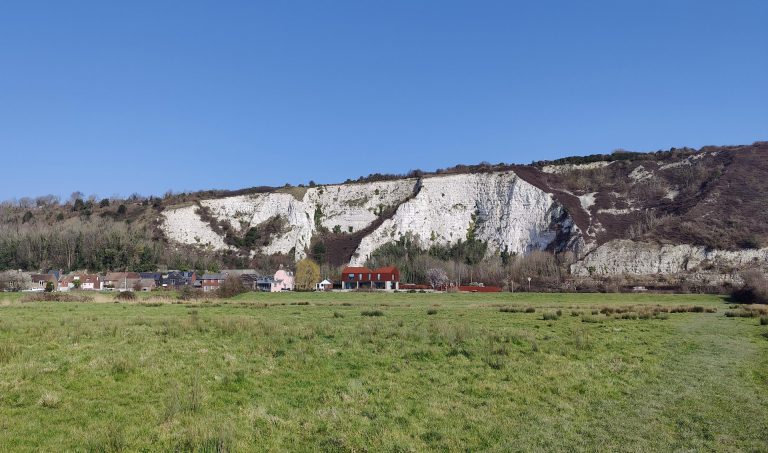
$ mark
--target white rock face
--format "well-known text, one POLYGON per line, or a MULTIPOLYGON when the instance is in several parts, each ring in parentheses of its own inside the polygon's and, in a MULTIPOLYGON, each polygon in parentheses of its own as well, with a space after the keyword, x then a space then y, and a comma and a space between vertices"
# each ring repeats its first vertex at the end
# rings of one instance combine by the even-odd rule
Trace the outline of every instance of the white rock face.
POLYGON ((599 246, 580 261, 571 266, 571 274, 579 276, 598 275, 606 276, 619 275, 647 275, 705 271, 710 268, 749 267, 768 268, 768 248, 738 251, 708 250, 704 247, 688 245, 664 245, 623 240, 615 240, 599 246))
MULTIPOLYGON (((356 231, 369 225, 375 220, 380 209, 398 205, 412 194, 416 183, 416 179, 404 179, 394 181, 360 184, 329 185, 307 189, 302 200, 297 200, 293 195, 286 193, 268 193, 237 196, 200 201, 202 205, 208 208, 215 219, 229 221, 233 228, 241 233, 276 216, 284 218, 288 226, 283 233, 273 238, 270 244, 260 251, 267 254, 288 253, 295 248, 295 259, 306 257, 306 250, 316 229, 315 220, 315 211, 318 207, 322 215, 320 223, 331 231, 337 225, 343 232, 356 231)), ((168 237, 180 243, 210 247, 215 250, 224 250, 230 248, 219 234, 213 231, 208 223, 202 221, 196 213, 197 206, 167 209, 164 213, 163 229, 168 237)))
POLYGON ((353 231, 358 231, 366 227, 376 220, 380 209, 397 206, 413 194, 417 180, 408 178, 400 180, 358 184, 358 183, 325 186, 320 189, 309 189, 305 201, 314 205, 312 212, 313 216, 315 207, 319 207, 322 213, 321 225, 331 230, 338 225, 343 232, 349 232, 350 226, 353 231))
POLYGON ((571 164, 549 165, 542 167, 541 170, 546 173, 551 173, 555 174, 562 173, 566 173, 570 172, 574 170, 588 170, 600 168, 605 167, 612 164, 612 161, 598 161, 585 164, 571 164))
MULTIPOLYGON (((556 239, 555 223, 579 243, 580 235, 577 227, 551 195, 518 178, 513 172, 501 172, 427 177, 423 179, 420 191, 412 199, 418 180, 410 179, 369 183, 319 186, 307 189, 300 201, 288 193, 253 194, 201 201, 202 205, 209 208, 214 218, 220 221, 227 220, 239 233, 279 215, 286 220, 287 228, 260 251, 267 254, 288 253, 294 248, 296 260, 303 258, 317 229, 315 213, 319 214, 320 226, 332 230, 337 226, 345 233, 358 231, 371 225, 382 209, 397 208, 395 214, 362 240, 352 259, 352 264, 362 264, 375 249, 408 233, 416 237, 426 249, 433 244, 453 244, 460 240, 465 240, 474 216, 476 237, 489 242, 489 253, 507 248, 509 252, 524 253, 545 248, 556 239)), ((221 237, 195 213, 196 205, 165 210, 163 228, 169 238, 181 243, 205 246, 217 250, 229 249, 221 237)))
MULTIPOLYGON (((507 247, 509 252, 524 253, 545 248, 557 237, 552 227, 553 220, 564 214, 550 194, 542 191, 519 178, 512 172, 484 174, 466 174, 424 178, 420 192, 416 197, 399 207, 394 216, 362 240, 352 259, 352 264, 363 264, 374 250, 409 233, 415 237, 424 249, 434 244, 448 245, 465 239, 475 213, 476 234, 478 238, 489 242, 489 251, 498 251, 507 247)), ((575 226, 569 218, 564 226, 576 230, 575 226)))
POLYGON ((222 237, 213 230, 208 223, 204 222, 195 211, 199 208, 195 205, 168 209, 163 213, 164 221, 162 224, 162 228, 165 234, 170 238, 180 243, 194 245, 215 250, 223 250, 228 248, 222 237))

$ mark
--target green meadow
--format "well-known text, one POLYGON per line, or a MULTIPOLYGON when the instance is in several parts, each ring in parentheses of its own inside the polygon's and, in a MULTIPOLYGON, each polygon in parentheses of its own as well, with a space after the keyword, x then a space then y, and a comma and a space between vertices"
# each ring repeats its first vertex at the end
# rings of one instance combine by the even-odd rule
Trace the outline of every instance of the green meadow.
POLYGON ((17 295, 0 294, 0 451, 676 451, 768 451, 768 327, 744 308, 730 306, 719 296, 641 294, 411 294, 322 293, 248 294, 229 299, 185 301, 142 294, 138 302, 115 302, 113 295, 99 295, 94 302, 25 302, 17 295))

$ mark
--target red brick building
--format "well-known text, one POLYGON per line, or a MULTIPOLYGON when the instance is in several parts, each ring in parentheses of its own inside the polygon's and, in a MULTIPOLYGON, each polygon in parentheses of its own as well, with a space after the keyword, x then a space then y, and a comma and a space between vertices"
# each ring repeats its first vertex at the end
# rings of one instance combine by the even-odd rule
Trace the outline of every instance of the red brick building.
POLYGON ((399 289, 400 274, 398 269, 394 266, 383 267, 372 270, 366 267, 360 267, 348 266, 343 269, 341 277, 342 285, 342 289, 355 289, 366 288, 373 289, 394 290, 399 289))

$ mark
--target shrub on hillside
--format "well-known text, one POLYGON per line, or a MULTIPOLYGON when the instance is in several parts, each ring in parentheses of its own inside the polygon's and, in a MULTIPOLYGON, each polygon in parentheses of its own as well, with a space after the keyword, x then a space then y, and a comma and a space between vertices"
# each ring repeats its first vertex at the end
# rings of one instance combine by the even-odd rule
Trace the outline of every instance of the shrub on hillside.
POLYGON ((768 304, 768 278, 759 271, 754 270, 746 272, 742 275, 744 282, 742 286, 734 289, 730 294, 730 298, 732 302, 747 304, 768 304))

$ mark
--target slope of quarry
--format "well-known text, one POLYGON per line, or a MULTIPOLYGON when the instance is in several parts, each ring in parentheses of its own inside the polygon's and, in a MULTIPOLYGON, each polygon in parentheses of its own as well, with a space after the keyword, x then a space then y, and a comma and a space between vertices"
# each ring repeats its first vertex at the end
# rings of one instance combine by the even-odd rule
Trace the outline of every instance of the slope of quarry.
POLYGON ((234 249, 209 223, 202 219, 199 213, 201 206, 208 209, 211 216, 219 222, 227 222, 235 232, 242 233, 277 216, 285 221, 285 228, 259 251, 265 254, 287 254, 293 249, 296 259, 304 258, 314 233, 320 228, 351 233, 364 228, 376 220, 380 212, 400 204, 415 191, 416 179, 404 179, 367 184, 350 184, 321 186, 307 189, 301 193, 262 193, 206 200, 202 200, 200 204, 167 209, 163 214, 164 220, 162 227, 167 237, 177 242, 219 250, 234 249))
POLYGON ((576 276, 611 276, 634 275, 683 274, 698 274, 702 276, 716 274, 730 274, 736 269, 768 269, 768 248, 733 251, 710 249, 702 246, 662 244, 621 240, 614 240, 600 246, 571 266, 571 273, 576 276))
POLYGON ((536 188, 511 172, 440 176, 425 178, 420 191, 416 197, 399 207, 394 216, 386 221, 371 234, 364 237, 352 260, 353 264, 363 264, 373 251, 388 242, 410 233, 424 249, 433 244, 447 245, 466 239, 468 228, 473 227, 477 238, 488 242, 491 250, 522 254, 534 250, 545 250, 556 241, 559 232, 567 237, 565 243, 556 245, 558 249, 578 248, 582 245, 578 230, 573 221, 551 195, 536 188))
POLYGON ((265 254, 293 254, 297 260, 305 256, 315 234, 321 229, 343 234, 355 233, 381 222, 370 234, 363 236, 352 258, 352 263, 362 263, 376 248, 409 233, 426 247, 432 244, 452 244, 465 239, 471 226, 479 239, 487 241, 494 252, 506 249, 510 252, 522 253, 554 247, 560 249, 582 247, 578 229, 562 207, 548 194, 527 183, 512 171, 494 173, 452 175, 378 182, 320 186, 308 188, 302 193, 263 193, 204 200, 200 204, 165 209, 162 228, 167 237, 177 242, 217 250, 233 249, 209 221, 200 218, 201 207, 205 208, 214 221, 228 223, 233 231, 241 234, 275 217, 284 219, 285 228, 258 251, 265 254), (381 218, 386 213, 391 213, 389 218, 381 218))

